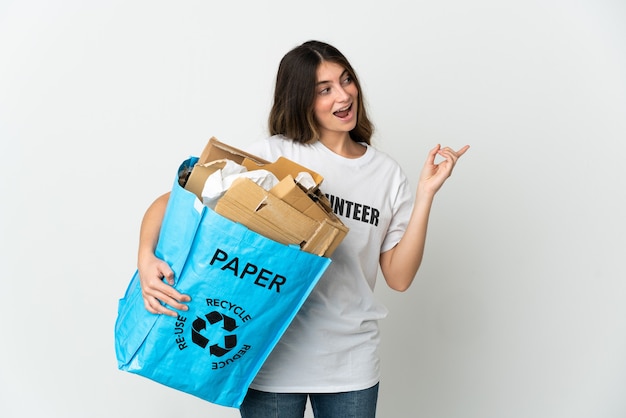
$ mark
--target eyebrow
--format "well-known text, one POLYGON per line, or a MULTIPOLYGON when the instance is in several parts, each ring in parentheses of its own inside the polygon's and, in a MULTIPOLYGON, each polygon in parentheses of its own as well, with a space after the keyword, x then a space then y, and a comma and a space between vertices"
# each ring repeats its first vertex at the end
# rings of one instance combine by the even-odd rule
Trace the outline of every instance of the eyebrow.
MULTIPOLYGON (((329 83, 332 81, 328 80, 324 80, 317 82, 316 85, 320 85, 322 84, 329 83)), ((346 69, 344 69, 344 70, 341 74, 339 78, 341 79, 342 78, 347 74, 349 74, 348 70, 346 69)))

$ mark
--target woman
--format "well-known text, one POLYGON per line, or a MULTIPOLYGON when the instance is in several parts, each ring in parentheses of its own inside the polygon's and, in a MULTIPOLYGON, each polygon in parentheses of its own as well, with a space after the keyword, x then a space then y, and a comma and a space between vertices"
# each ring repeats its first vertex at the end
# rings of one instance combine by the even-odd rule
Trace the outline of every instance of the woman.
MULTIPOLYGON (((317 41, 309 41, 293 49, 283 57, 278 70, 273 104, 269 119, 270 138, 252 144, 246 150, 271 162, 281 155, 320 173, 324 178, 321 189, 328 197, 335 212, 349 228, 349 233, 333 254, 333 261, 255 378, 241 407, 242 418, 285 417, 303 417, 308 398, 316 418, 366 418, 375 416, 380 374, 377 350, 379 342, 378 320, 385 317, 387 310, 375 300, 373 292, 379 266, 387 285, 401 292, 410 286, 422 261, 429 215, 434 196, 452 172, 455 164, 470 146, 465 146, 457 151, 437 146, 430 151, 420 176, 414 200, 406 177, 396 161, 369 145, 373 128, 366 111, 363 96, 356 73, 345 57, 333 46, 317 41), (444 159, 435 165, 437 154, 444 159)), ((146 213, 141 227, 138 263, 146 309, 154 313, 177 314, 160 303, 164 303, 175 309, 185 310, 190 297, 181 294, 162 280, 173 283, 172 273, 167 264, 155 257, 154 252, 167 200, 167 193, 153 203, 146 213)))

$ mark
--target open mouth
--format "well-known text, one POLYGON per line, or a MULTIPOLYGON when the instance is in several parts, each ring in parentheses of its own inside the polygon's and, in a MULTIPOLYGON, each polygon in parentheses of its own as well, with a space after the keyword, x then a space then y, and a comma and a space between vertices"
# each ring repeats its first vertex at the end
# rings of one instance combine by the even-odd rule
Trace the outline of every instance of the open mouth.
POLYGON ((332 113, 339 118, 344 118, 348 116, 350 113, 352 106, 352 104, 351 103, 348 107, 341 109, 332 113))

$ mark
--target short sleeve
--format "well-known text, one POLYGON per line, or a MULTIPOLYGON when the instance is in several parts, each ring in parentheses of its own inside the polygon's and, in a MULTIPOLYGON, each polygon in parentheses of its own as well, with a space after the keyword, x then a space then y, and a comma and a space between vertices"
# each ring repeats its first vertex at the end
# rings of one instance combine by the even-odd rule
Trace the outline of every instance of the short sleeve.
POLYGON ((381 248, 381 254, 393 248, 400 240, 406 231, 410 217, 412 212, 414 199, 407 177, 401 172, 401 180, 393 204, 393 212, 389 227, 383 241, 381 248))

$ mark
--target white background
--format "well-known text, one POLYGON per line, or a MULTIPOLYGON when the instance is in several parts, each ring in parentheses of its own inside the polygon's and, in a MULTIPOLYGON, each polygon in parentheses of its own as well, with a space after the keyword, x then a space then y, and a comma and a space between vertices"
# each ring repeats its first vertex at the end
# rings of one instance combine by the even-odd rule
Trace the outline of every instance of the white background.
POLYGON ((356 68, 376 127, 375 144, 397 159, 414 181, 429 149, 439 142, 458 148, 468 143, 472 146, 438 196, 432 214, 425 260, 412 288, 402 295, 386 289, 382 280, 376 292, 392 311, 382 323, 383 374, 379 406, 380 417, 479 418, 621 418, 626 417, 626 221, 625 153, 626 127, 626 5, 622 0, 430 1, 219 2, 215 1, 4 1, 0 1, 0 270, 1 274, 0 413, 1 417, 237 417, 237 411, 211 404, 117 369, 112 337, 117 305, 135 268, 139 224, 144 211, 157 195, 169 189, 179 163, 190 155, 198 155, 211 135, 238 147, 264 135, 277 63, 286 51, 310 38, 330 42, 342 50, 356 68))

